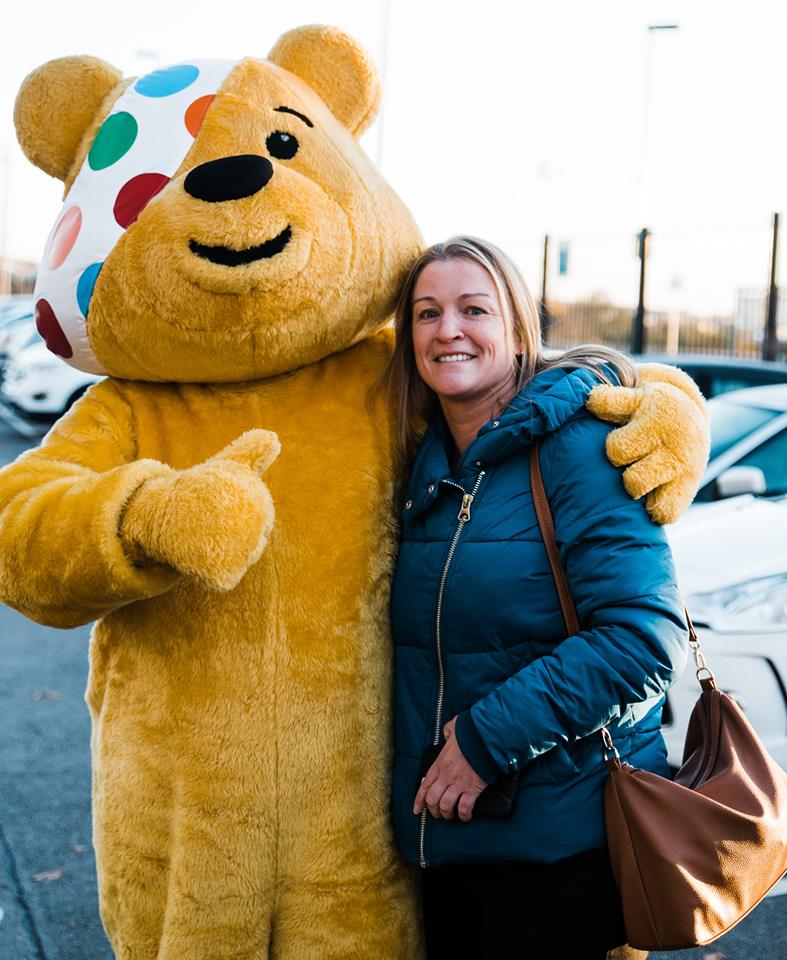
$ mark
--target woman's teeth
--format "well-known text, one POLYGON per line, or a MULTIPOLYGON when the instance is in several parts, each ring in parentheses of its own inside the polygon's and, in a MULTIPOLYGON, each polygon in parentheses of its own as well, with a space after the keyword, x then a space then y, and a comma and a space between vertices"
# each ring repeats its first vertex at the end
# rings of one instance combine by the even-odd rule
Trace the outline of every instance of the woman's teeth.
POLYGON ((454 354, 450 355, 444 355, 437 358, 437 362, 457 362, 474 359, 474 355, 464 354, 454 354))

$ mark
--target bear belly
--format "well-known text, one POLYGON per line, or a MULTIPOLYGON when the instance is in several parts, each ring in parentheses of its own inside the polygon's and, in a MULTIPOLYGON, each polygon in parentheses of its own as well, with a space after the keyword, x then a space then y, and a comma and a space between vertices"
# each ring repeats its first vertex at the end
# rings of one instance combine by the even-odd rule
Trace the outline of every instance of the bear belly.
MULTIPOLYGON (((387 420, 370 418, 363 408, 369 371, 351 377, 332 360, 276 381, 206 389, 151 387, 158 424, 157 446, 139 453, 182 467, 203 460, 248 428, 261 427, 278 432, 283 452, 266 477, 276 508, 275 529, 261 558, 233 591, 218 594, 186 580, 163 595, 121 608, 98 624, 93 637, 88 701, 93 717, 96 846, 101 880, 102 916, 119 957, 206 958, 229 957, 264 957, 273 942, 276 955, 297 957, 416 956, 418 949, 411 880, 393 848, 389 823, 391 649, 388 624, 389 585, 395 539, 387 420), (192 422, 193 443, 189 449, 184 425, 192 422)), ((144 417, 150 396, 138 398, 138 414, 144 417)))

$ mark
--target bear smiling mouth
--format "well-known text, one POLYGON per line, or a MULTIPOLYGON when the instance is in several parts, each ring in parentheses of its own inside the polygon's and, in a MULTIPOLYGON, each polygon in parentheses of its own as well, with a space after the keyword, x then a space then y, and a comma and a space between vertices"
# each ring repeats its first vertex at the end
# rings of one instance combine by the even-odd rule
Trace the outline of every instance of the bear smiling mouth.
POLYGON ((222 246, 210 246, 201 244, 193 239, 189 241, 189 247, 193 253, 218 265, 233 266, 247 264, 262 259, 272 257, 282 251, 292 237, 291 227, 287 226, 280 234, 261 244, 240 250, 236 250, 222 246))

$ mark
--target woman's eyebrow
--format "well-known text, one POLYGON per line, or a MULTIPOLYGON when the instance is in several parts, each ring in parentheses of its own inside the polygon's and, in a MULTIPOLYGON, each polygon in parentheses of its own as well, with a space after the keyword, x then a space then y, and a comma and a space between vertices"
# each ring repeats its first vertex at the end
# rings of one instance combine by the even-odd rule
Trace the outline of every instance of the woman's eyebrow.
POLYGON ((286 106, 278 106, 280 107, 274 108, 275 112, 281 112, 290 114, 298 118, 305 123, 309 128, 314 126, 313 122, 306 117, 306 116, 295 110, 286 106))
MULTIPOLYGON (((464 293, 460 295, 458 299, 468 298, 483 297, 492 298, 489 294, 480 292, 478 293, 464 293)), ((435 297, 431 295, 427 295, 415 299, 411 302, 414 304, 422 300, 429 300, 436 301, 435 297)))

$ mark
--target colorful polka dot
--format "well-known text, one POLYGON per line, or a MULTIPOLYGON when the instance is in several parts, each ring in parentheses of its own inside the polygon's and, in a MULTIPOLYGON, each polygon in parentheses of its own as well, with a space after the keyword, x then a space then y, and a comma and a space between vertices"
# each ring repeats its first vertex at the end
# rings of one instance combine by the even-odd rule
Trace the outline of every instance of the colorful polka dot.
POLYGON ((135 90, 143 96, 156 98, 169 96, 178 93, 192 84, 199 75, 199 70, 195 65, 187 64, 181 64, 155 71, 140 78, 135 85, 135 90))
POLYGON ((42 298, 37 301, 35 308, 36 327, 45 342, 48 349, 55 354, 65 359, 73 357, 73 350, 49 302, 42 298))
POLYGON ((208 109, 215 99, 215 95, 205 95, 192 102, 185 112, 184 118, 185 126, 191 135, 196 138, 201 127, 208 109))
POLYGON ((49 247, 48 265, 51 270, 59 268, 66 259, 76 243, 82 224, 82 213, 79 207, 74 206, 68 209, 55 227, 49 247))
POLYGON ((145 173, 134 177, 121 188, 114 203, 113 211, 116 222, 124 229, 128 228, 137 218, 149 201, 154 197, 166 186, 170 178, 162 174, 156 173, 145 173))
POLYGON ((137 138, 138 126, 136 119, 129 112, 119 112, 108 117, 104 122, 99 130, 88 155, 89 166, 94 170, 102 170, 114 164, 127 153, 137 138))
POLYGON ((104 262, 99 262, 90 265, 83 271, 79 278, 77 285, 77 300, 82 316, 86 319, 95 284, 104 262))
MULTIPOLYGON (((188 60, 168 69, 156 69, 132 82, 95 125, 84 161, 54 222, 39 269, 34 300, 37 327, 48 348, 77 368, 104 372, 87 339, 87 320, 100 307, 96 297, 105 262, 125 230, 130 228, 180 168, 194 140, 203 135, 205 119, 222 84, 238 64, 233 61, 188 60)), ((156 217, 156 206, 149 217, 156 217)))

